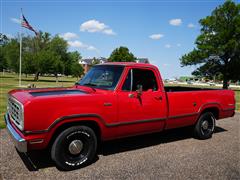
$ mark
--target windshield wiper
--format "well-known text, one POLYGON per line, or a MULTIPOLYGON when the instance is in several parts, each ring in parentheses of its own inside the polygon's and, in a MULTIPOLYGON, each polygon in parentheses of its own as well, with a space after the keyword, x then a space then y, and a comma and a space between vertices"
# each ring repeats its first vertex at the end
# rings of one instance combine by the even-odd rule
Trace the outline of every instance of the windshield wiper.
POLYGON ((98 86, 95 84, 90 83, 81 84, 84 86, 84 85, 89 86, 98 86))
POLYGON ((93 89, 96 93, 96 89, 90 86, 98 86, 96 84, 88 83, 84 83, 86 84, 82 84, 82 86, 87 86, 91 88, 92 88, 92 91, 93 89))

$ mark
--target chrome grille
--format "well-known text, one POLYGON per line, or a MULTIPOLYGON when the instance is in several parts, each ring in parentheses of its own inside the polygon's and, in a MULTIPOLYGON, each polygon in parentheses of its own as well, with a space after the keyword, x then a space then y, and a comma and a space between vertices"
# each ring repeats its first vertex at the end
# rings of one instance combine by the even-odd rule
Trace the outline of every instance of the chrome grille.
POLYGON ((10 118, 15 125, 21 130, 23 130, 23 108, 22 104, 12 97, 9 97, 8 100, 8 111, 10 118))

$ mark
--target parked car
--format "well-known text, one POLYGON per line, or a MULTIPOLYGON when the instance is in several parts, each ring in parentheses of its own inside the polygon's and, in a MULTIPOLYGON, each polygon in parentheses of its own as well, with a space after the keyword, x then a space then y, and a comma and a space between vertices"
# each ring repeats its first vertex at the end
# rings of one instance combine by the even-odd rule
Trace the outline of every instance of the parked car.
POLYGON ((215 128, 216 120, 233 116, 235 111, 235 104, 234 93, 232 90, 212 89, 206 89, 187 87, 164 87, 160 73, 156 67, 150 64, 132 63, 107 63, 94 66, 75 86, 68 88, 40 88, 18 89, 9 92, 7 113, 5 115, 5 122, 18 151, 23 152, 27 152, 36 149, 40 149, 51 148, 51 158, 55 161, 57 166, 63 169, 68 170, 75 169, 91 163, 96 155, 97 148, 101 141, 104 141, 147 133, 151 133, 176 128, 188 126, 192 126, 195 137, 202 139, 206 139, 211 138, 215 128))

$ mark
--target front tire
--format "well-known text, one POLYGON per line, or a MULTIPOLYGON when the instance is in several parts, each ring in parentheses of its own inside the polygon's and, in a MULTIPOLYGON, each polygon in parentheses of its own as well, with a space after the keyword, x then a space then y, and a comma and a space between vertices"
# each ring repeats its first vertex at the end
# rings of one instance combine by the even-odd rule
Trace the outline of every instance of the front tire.
POLYGON ((65 130, 61 133, 58 136, 54 142, 52 146, 51 152, 51 156, 53 160, 60 169, 67 170, 71 170, 80 168, 85 166, 92 162, 96 155, 97 145, 97 139, 95 134, 93 130, 90 128, 86 126, 74 126, 65 130))
POLYGON ((214 115, 210 112, 206 112, 204 113, 199 117, 198 121, 195 126, 194 129, 194 134, 196 138, 204 140, 204 139, 208 139, 212 137, 213 131, 214 133, 216 119, 214 115))

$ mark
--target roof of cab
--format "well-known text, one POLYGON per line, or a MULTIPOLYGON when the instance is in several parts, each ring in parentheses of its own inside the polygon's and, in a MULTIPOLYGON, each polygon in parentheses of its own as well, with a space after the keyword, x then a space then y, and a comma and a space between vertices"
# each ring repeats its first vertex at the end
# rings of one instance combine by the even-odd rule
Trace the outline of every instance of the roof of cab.
POLYGON ((106 62, 108 63, 99 64, 100 66, 105 65, 115 65, 128 66, 143 67, 157 68, 157 67, 151 64, 146 63, 142 63, 128 62, 106 62))

